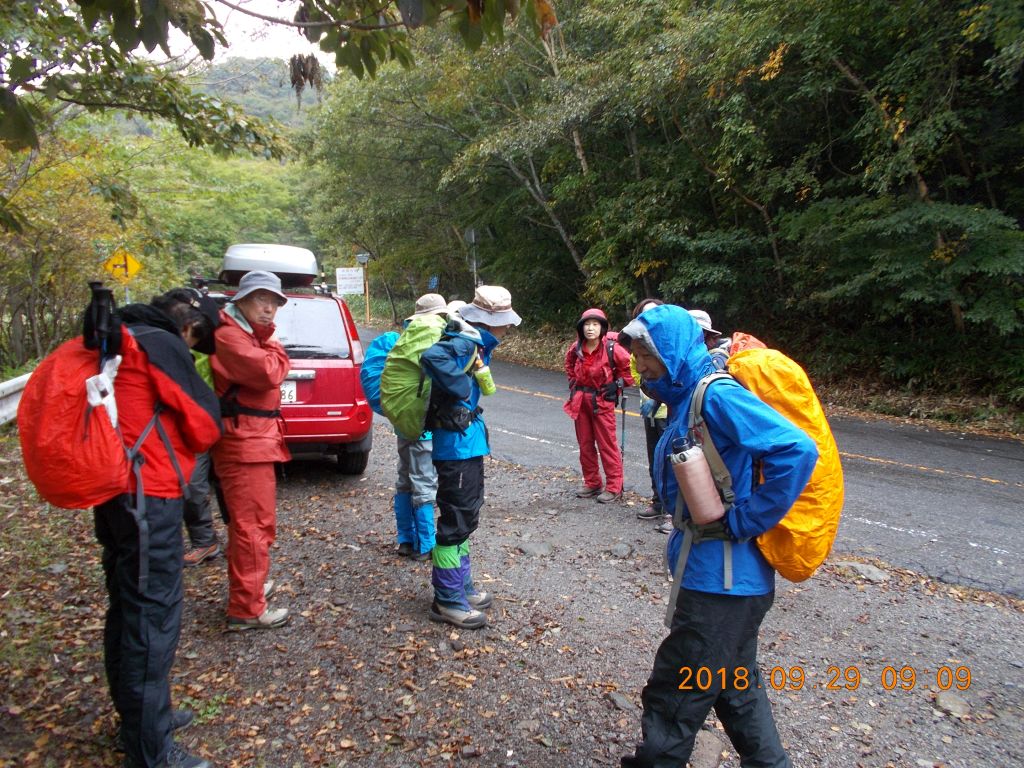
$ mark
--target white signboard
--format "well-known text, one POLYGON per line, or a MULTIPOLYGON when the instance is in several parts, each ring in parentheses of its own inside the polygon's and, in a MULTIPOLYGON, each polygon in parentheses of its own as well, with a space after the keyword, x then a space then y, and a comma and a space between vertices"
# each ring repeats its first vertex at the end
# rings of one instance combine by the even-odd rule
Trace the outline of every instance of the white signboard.
POLYGON ((352 268, 336 268, 336 278, 337 286, 336 293, 339 295, 356 294, 362 294, 364 291, 363 267, 356 267, 352 268))

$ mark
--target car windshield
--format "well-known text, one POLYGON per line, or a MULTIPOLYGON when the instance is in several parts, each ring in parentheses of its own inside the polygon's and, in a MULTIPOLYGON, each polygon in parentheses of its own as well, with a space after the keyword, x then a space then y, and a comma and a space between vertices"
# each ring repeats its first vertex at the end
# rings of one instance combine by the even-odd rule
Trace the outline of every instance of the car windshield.
POLYGON ((344 359, 350 357, 350 349, 341 313, 337 304, 332 300, 322 300, 311 298, 296 299, 291 297, 285 306, 280 307, 275 319, 278 337, 291 359, 344 359))

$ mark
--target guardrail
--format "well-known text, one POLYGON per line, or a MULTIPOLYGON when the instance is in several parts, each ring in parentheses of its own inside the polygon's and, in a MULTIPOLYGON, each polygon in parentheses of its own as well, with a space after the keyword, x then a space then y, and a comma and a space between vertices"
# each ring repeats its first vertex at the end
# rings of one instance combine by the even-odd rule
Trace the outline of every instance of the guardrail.
POLYGON ((21 395, 29 378, 30 374, 25 374, 14 379, 0 383, 0 425, 5 424, 15 418, 21 395))

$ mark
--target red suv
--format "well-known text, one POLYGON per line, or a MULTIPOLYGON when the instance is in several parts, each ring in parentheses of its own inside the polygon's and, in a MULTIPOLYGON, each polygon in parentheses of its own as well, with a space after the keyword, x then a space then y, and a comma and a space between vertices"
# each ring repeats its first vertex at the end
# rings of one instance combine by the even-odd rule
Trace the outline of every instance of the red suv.
POLYGON ((278 311, 275 319, 277 337, 287 352, 292 364, 289 374, 281 386, 281 411, 285 426, 285 441, 292 453, 336 453, 339 470, 346 474, 361 474, 366 468, 372 444, 372 413, 361 387, 359 375, 364 353, 352 316, 344 300, 319 289, 309 289, 308 293, 294 291, 296 287, 312 284, 317 274, 315 258, 309 250, 281 245, 246 244, 231 246, 225 256, 221 279, 235 286, 244 272, 259 269, 273 272, 281 278, 288 300, 278 311))

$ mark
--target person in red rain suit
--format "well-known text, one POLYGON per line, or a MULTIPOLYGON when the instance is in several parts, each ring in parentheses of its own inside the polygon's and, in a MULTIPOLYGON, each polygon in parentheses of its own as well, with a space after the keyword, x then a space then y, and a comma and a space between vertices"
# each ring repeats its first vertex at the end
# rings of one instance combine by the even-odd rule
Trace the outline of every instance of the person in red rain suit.
POLYGON ((601 503, 609 503, 621 499, 623 484, 622 460, 616 438, 615 408, 622 388, 633 384, 629 363, 629 353, 608 337, 609 323, 603 311, 592 307, 584 312, 577 324, 577 340, 566 350, 565 371, 568 379, 570 394, 563 410, 574 420, 584 484, 576 493, 580 498, 594 498, 601 503), (598 456, 604 471, 605 481, 601 479, 598 456))
POLYGON ((230 512, 228 550, 229 600, 227 610, 227 628, 234 631, 277 628, 285 624, 289 617, 287 608, 270 609, 266 603, 274 583, 267 579, 270 565, 269 550, 276 537, 276 462, 289 461, 290 455, 284 443, 283 424, 280 415, 280 385, 290 371, 289 357, 274 335, 277 309, 287 302, 278 277, 270 272, 254 271, 242 276, 237 293, 221 313, 221 323, 215 332, 216 352, 211 358, 216 393, 220 399, 224 434, 213 450, 213 459, 230 512))

